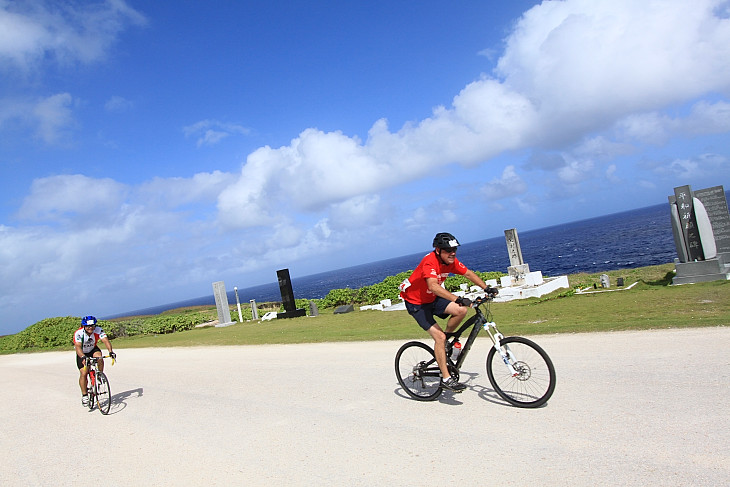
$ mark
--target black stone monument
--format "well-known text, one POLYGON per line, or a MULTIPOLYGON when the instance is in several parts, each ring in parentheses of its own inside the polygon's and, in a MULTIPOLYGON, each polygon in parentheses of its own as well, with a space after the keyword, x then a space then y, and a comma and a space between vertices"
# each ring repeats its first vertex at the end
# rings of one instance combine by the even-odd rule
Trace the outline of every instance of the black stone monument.
POLYGON ((291 318, 295 317, 306 316, 306 310, 302 308, 297 309, 293 292, 289 271, 288 269, 282 269, 277 271, 277 275, 283 304, 285 311, 284 313, 277 313, 277 319, 284 318, 291 318))

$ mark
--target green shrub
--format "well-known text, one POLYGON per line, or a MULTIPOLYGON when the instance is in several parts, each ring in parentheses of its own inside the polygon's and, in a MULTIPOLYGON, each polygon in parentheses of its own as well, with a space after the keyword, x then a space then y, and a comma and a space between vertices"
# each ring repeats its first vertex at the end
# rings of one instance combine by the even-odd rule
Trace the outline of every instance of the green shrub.
POLYGON ((14 335, 7 336, 0 340, 0 352, 11 353, 28 349, 42 349, 60 347, 71 347, 74 333, 80 326, 80 318, 76 317, 57 317, 55 318, 48 318, 34 324, 22 331, 14 335))
POLYGON ((321 300, 319 302, 322 308, 331 308, 343 305, 355 303, 356 292, 348 288, 344 289, 333 289, 321 300))

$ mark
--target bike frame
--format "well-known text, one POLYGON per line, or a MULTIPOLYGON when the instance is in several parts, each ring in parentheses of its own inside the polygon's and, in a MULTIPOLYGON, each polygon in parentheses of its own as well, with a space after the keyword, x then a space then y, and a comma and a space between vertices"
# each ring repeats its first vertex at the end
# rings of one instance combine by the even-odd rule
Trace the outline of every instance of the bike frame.
MULTIPOLYGON (((488 333, 494 348, 489 348, 486 363, 487 376, 496 394, 513 406, 532 408, 541 407, 551 397, 555 387, 555 369, 547 353, 538 345, 527 338, 516 336, 504 337, 492 320, 490 305, 494 298, 492 294, 472 300, 475 313, 453 332, 447 333, 445 347, 448 371, 458 382, 460 369, 464 364, 479 333, 483 329, 488 333), (459 356, 452 358, 455 342, 463 336, 470 329, 459 356), (500 360, 507 370, 500 368, 500 360)), ((410 341, 401 346, 395 356, 395 370, 398 382, 408 394, 416 400, 427 401, 435 400, 444 389, 443 383, 438 382, 442 375, 435 356, 435 350, 421 341, 410 341)))
POLYGON ((504 337, 502 333, 497 329, 496 323, 490 320, 492 314, 489 306, 494 299, 490 297, 476 299, 473 304, 475 314, 470 318, 454 332, 446 334, 448 343, 447 350, 447 357, 449 364, 454 366, 458 370, 460 369, 480 331, 483 328, 489 335, 494 347, 501 356, 505 364, 514 377, 519 373, 513 368, 512 364, 514 360, 508 347, 501 347, 500 342, 504 337), (454 363, 450 357, 454 342, 460 338, 464 331, 473 325, 473 327, 466 341, 462 346, 462 352, 454 363), (486 305, 486 310, 482 312, 481 305, 486 305))
MULTIPOLYGON (((87 394, 92 387, 95 395, 96 391, 95 387, 96 385, 96 374, 99 372, 98 365, 99 360, 106 358, 111 358, 108 354, 107 356, 95 357, 86 357, 85 360, 86 360, 87 376, 89 379, 87 386, 87 394)), ((116 360, 112 357, 112 364, 113 366, 116 360)))

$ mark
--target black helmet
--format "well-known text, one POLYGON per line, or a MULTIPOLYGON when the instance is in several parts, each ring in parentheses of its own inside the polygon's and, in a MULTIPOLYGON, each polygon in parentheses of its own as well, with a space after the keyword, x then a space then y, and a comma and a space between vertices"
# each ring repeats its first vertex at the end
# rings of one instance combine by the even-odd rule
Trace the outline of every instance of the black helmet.
POLYGON ((443 232, 437 234, 434 238, 433 243, 433 247, 439 249, 450 249, 458 247, 460 245, 457 239, 450 233, 443 232))

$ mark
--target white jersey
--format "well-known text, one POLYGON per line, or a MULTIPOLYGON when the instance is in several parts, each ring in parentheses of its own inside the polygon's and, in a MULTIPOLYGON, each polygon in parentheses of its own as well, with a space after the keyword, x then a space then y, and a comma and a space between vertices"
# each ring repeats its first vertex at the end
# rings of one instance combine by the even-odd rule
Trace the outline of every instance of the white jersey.
POLYGON ((88 335, 82 327, 77 330, 74 335, 74 343, 81 343, 82 352, 85 354, 89 353, 96 347, 99 340, 107 337, 107 336, 100 326, 96 326, 91 335, 88 335))

